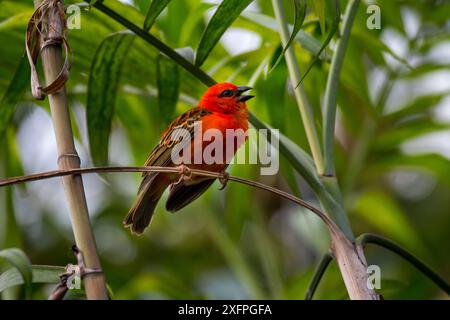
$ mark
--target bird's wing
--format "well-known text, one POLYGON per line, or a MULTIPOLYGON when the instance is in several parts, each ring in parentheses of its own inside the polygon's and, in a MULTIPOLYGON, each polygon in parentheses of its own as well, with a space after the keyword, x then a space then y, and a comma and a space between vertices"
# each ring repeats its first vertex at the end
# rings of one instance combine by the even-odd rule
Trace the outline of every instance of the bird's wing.
POLYGON ((183 182, 180 182, 171 186, 169 195, 166 204, 166 210, 170 212, 175 212, 181 209, 195 200, 200 196, 214 183, 215 179, 210 179, 203 181, 196 184, 186 186, 183 182))
MULTIPOLYGON (((180 143, 186 144, 189 143, 198 127, 199 121, 205 116, 212 113, 211 112, 203 108, 196 107, 184 113, 174 120, 162 134, 161 140, 155 148, 154 148, 144 164, 146 166, 170 166, 172 162, 171 156, 174 146, 180 143), (178 129, 186 129, 190 136, 190 139, 182 139, 186 131, 182 131, 178 129)), ((158 173, 143 173, 144 178, 139 189, 140 190, 155 177, 158 173)), ((183 144, 179 149, 186 147, 183 144)))

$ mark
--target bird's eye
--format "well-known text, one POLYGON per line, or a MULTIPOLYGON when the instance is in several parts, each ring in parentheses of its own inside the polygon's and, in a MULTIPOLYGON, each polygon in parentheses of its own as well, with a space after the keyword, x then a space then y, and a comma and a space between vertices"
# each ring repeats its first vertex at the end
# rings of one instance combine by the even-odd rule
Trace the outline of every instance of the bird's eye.
POLYGON ((229 97, 233 96, 234 92, 231 90, 224 90, 220 95, 220 97, 229 97))

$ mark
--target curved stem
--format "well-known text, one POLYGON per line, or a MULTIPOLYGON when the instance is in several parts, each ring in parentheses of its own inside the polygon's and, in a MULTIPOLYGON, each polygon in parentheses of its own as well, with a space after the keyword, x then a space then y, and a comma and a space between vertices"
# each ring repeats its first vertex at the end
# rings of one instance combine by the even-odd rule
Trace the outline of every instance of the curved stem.
MULTIPOLYGON (((148 172, 171 173, 176 173, 180 175, 184 174, 183 169, 175 167, 141 166, 115 166, 111 167, 102 167, 78 168, 63 170, 56 170, 35 174, 4 179, 0 181, 0 187, 11 185, 23 182, 34 181, 65 176, 69 176, 92 173, 121 172, 148 172)), ((334 222, 323 212, 309 203, 286 192, 259 182, 238 177, 225 175, 224 173, 220 173, 209 171, 193 169, 189 169, 189 174, 213 178, 216 178, 223 181, 232 181, 250 186, 271 192, 306 208, 317 215, 327 226, 332 234, 341 232, 334 222)))
POLYGON ((324 124, 323 128, 324 152, 324 160, 325 162, 324 175, 329 176, 335 176, 333 149, 334 147, 334 137, 336 113, 336 102, 339 83, 340 72, 342 67, 348 42, 350 35, 352 26, 360 0, 352 0, 348 2, 343 22, 343 29, 341 37, 338 42, 336 50, 333 56, 329 74, 328 76, 324 100, 324 124))
POLYGON ((305 296, 305 300, 312 300, 314 294, 326 270, 333 258, 330 252, 327 252, 322 258, 314 273, 313 277, 309 286, 307 292, 305 296))
POLYGON ((366 233, 361 235, 357 240, 363 247, 368 243, 378 245, 395 253, 407 261, 432 281, 439 287, 449 295, 450 295, 450 284, 446 282, 443 278, 436 273, 428 266, 416 257, 400 246, 394 242, 388 239, 378 235, 366 233))

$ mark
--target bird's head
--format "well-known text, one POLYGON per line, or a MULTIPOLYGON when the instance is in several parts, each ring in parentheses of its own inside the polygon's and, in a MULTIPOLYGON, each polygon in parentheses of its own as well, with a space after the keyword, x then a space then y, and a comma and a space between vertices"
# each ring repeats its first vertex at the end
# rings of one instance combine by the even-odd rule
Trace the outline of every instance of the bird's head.
POLYGON ((223 83, 219 83, 212 86, 208 89, 201 99, 199 105, 211 111, 225 113, 233 113, 238 112, 246 108, 246 101, 254 97, 255 96, 249 95, 244 95, 243 93, 253 88, 246 86, 237 86, 231 83, 225 82, 223 83))

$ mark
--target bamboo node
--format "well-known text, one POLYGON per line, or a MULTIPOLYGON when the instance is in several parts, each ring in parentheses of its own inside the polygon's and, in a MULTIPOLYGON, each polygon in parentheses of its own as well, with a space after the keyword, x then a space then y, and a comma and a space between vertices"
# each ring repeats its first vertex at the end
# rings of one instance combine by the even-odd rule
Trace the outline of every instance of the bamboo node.
POLYGON ((76 257, 77 261, 77 265, 78 271, 74 270, 74 265, 70 264, 66 265, 66 272, 59 276, 60 282, 50 295, 48 299, 51 300, 62 300, 69 289, 67 282, 73 277, 76 276, 80 277, 82 280, 86 275, 93 274, 103 273, 103 270, 97 269, 87 268, 85 264, 83 255, 81 250, 75 245, 73 245, 72 250, 76 257))
POLYGON ((59 155, 57 161, 58 165, 60 165, 60 161, 61 161, 66 158, 71 159, 75 158, 79 165, 81 161, 78 154, 76 153, 66 153, 68 154, 63 154, 59 155))

